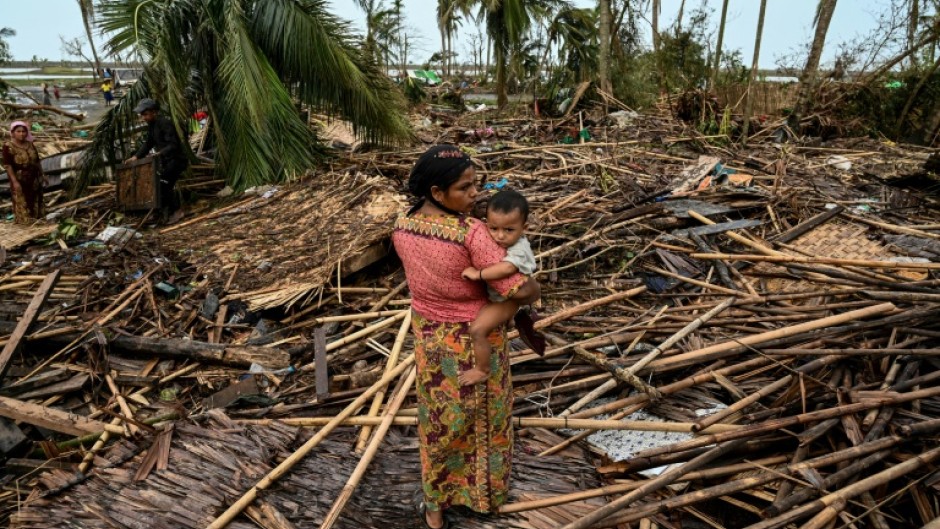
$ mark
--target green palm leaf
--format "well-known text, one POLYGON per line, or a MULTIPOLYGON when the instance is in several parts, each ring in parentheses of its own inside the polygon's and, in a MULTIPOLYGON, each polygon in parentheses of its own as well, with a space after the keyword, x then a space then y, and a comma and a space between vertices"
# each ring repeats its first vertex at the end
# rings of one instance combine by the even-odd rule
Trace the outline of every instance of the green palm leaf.
POLYGON ((361 44, 344 22, 328 13, 323 0, 103 0, 98 7, 100 29, 112 36, 107 45, 109 53, 135 52, 147 65, 141 81, 101 122, 80 174, 80 187, 100 176, 100 160, 116 161, 129 152, 122 139, 137 123, 129 111, 142 96, 158 99, 180 128, 197 108, 206 108, 212 119, 211 142, 216 148, 216 163, 229 184, 237 189, 281 179, 308 169, 315 161, 320 148, 315 136, 297 111, 298 101, 349 120, 357 133, 368 140, 389 143, 410 140, 412 134, 403 113, 404 102, 400 92, 361 50, 361 44))

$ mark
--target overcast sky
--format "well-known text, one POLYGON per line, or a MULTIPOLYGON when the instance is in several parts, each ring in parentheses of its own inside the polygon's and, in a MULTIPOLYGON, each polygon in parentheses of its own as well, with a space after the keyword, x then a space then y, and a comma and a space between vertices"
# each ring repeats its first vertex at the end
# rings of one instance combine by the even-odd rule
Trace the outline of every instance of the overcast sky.
MULTIPOLYGON (((35 56, 52 60, 66 59, 60 49, 60 35, 70 39, 84 35, 79 8, 76 0, 0 0, 0 27, 12 27, 18 34, 9 40, 13 56, 20 60, 28 60, 35 56)), ((760 63, 762 68, 776 67, 776 59, 808 41, 812 35, 812 24, 817 0, 769 0, 760 63)), ((836 44, 866 33, 874 28, 879 4, 884 4, 886 0, 842 0, 837 6, 830 29, 824 62, 832 59, 836 44)), ((436 25, 436 0, 404 0, 407 24, 419 40, 412 62, 424 62, 439 46, 439 35, 436 25)), ((753 49, 759 0, 731 0, 725 41, 728 49, 740 49, 749 65, 753 49)), ((363 16, 353 0, 330 0, 334 14, 352 21, 359 27, 363 27, 363 16)), ((663 25, 670 23, 676 16, 681 0, 662 0, 663 25)), ((720 0, 705 0, 712 12, 712 23, 717 26, 720 11, 720 0)), ((454 48, 462 57, 469 59, 464 39, 459 39, 454 48)), ((595 5, 595 0, 572 0, 579 8, 595 5)), ((687 12, 699 4, 701 0, 687 0, 687 12)), ((465 23, 462 32, 476 31, 465 23)))

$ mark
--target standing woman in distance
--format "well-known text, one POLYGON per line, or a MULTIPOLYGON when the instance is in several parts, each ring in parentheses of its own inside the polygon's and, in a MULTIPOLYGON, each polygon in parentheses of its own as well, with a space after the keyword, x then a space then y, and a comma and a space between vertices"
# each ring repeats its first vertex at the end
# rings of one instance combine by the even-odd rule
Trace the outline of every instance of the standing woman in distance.
POLYGON ((38 152, 33 142, 33 137, 29 132, 28 124, 19 120, 10 125, 11 139, 2 144, 2 163, 7 173, 10 186, 14 215, 14 222, 18 224, 28 224, 43 217, 43 190, 45 182, 45 177, 43 173, 38 152))

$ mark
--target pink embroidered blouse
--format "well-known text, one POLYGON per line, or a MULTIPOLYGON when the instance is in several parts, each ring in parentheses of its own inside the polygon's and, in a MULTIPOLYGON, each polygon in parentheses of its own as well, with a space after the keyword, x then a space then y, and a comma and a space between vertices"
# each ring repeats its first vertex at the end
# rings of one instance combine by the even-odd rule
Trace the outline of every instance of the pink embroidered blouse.
MULTIPOLYGON (((488 302, 484 282, 464 280, 461 276, 463 270, 471 266, 481 269, 500 262, 507 252, 494 241, 481 221, 470 217, 415 215, 398 217, 392 238, 395 249, 403 263, 412 298, 412 309, 426 319, 441 322, 472 322, 482 307, 488 302)), ((506 298, 512 295, 527 281, 523 274, 516 274, 506 279, 488 282, 491 287, 506 298)))

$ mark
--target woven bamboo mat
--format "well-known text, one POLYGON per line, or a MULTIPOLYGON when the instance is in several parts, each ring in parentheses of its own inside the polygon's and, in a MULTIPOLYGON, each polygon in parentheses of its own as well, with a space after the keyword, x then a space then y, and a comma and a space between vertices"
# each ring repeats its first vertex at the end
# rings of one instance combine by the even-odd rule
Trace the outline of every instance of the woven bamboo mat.
MULTIPOLYGON (((886 261, 899 256, 879 241, 868 238, 868 226, 849 223, 828 222, 810 231, 791 242, 790 246, 794 247, 807 256, 843 259, 876 260, 886 261)), ((786 292, 802 291, 811 288, 808 281, 777 278, 767 279, 766 285, 767 291, 786 292)), ((754 268, 761 272, 785 271, 784 267, 769 263, 761 263, 754 268)), ((923 279, 922 274, 918 272, 899 272, 899 274, 914 279, 923 279)))
MULTIPOLYGON (((314 432, 278 424, 241 426, 217 411, 204 425, 185 421, 176 423, 164 470, 155 469, 142 481, 134 477, 152 449, 145 442, 139 446, 125 440, 113 447, 105 458, 96 458, 96 468, 90 478, 67 487, 80 476, 61 469, 50 470, 40 477, 40 484, 11 519, 10 529, 170 529, 203 528, 314 432)), ((416 438, 391 430, 336 525, 336 529, 410 529, 419 525, 412 500, 420 482, 420 463, 416 438)), ((340 428, 271 488, 260 493, 257 510, 247 514, 274 513, 297 527, 318 527, 360 459, 351 450, 358 432, 352 428, 340 428)), ((580 448, 570 448, 556 456, 540 457, 533 455, 550 446, 534 438, 518 439, 514 455, 510 502, 535 499, 601 486, 594 467, 580 448)), ((598 498, 554 507, 496 517, 477 515, 458 508, 450 511, 457 527, 473 529, 505 528, 524 529, 551 529, 564 525, 606 503, 598 498)), ((245 514, 228 526, 234 529, 257 527, 248 522, 245 514)), ((265 527, 290 527, 261 524, 265 527)))
POLYGON ((0 224, 0 246, 7 249, 14 249, 24 245, 34 240, 47 236, 57 229, 55 224, 36 224, 27 226, 4 222, 0 224))

